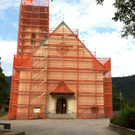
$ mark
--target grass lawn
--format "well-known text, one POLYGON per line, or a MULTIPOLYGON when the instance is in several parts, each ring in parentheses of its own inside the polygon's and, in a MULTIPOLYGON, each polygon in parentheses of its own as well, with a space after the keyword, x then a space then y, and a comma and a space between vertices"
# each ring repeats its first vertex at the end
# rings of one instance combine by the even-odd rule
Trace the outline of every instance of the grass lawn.
POLYGON ((0 118, 4 116, 5 115, 7 114, 0 114, 0 118))

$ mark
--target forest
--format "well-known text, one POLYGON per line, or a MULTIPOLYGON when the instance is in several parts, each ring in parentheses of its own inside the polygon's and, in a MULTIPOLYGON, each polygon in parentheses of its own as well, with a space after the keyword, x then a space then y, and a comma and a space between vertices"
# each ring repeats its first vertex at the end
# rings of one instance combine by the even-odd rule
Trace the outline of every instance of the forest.
POLYGON ((131 75, 133 76, 119 77, 112 77, 112 83, 115 87, 115 89, 118 93, 121 92, 123 96, 126 100, 128 102, 133 102, 134 101, 135 103, 135 75, 131 75))
POLYGON ((6 81, 7 81, 9 85, 7 89, 7 93, 10 93, 11 86, 11 82, 12 76, 6 76, 6 81))

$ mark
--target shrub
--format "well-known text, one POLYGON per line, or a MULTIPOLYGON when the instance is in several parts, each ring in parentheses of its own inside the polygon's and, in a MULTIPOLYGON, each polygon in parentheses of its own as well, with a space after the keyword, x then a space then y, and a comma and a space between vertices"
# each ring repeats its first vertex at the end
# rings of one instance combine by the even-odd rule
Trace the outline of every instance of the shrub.
POLYGON ((119 114, 116 118, 112 118, 111 121, 112 124, 118 125, 123 127, 132 128, 130 129, 135 129, 135 107, 132 107, 132 108, 128 106, 125 106, 125 108, 121 110, 119 114))
POLYGON ((125 106, 125 108, 121 110, 118 116, 119 121, 118 119, 119 122, 117 123, 121 126, 123 126, 129 128, 135 129, 135 107, 133 107, 125 106))
POLYGON ((118 125, 118 118, 116 117, 114 117, 109 121, 113 124, 118 125))

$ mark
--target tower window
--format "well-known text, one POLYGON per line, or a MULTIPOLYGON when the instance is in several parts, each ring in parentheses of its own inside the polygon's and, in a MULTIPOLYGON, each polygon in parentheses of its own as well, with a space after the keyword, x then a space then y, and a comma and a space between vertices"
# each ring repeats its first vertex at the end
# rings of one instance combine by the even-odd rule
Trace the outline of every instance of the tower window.
POLYGON ((45 12, 47 12, 47 8, 45 8, 45 12))
POLYGON ((35 44, 36 42, 36 35, 37 34, 33 33, 31 35, 31 44, 35 44))

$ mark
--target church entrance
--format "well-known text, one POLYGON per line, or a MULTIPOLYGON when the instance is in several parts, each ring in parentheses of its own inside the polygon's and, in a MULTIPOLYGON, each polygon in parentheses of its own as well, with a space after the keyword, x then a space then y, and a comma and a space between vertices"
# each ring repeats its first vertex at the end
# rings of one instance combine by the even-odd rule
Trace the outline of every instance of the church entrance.
POLYGON ((67 110, 67 101, 64 99, 59 99, 57 100, 56 109, 56 114, 66 114, 67 110))

